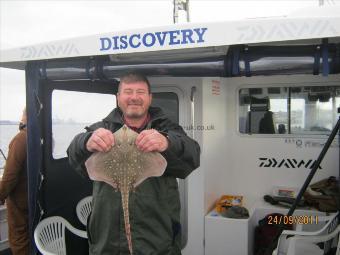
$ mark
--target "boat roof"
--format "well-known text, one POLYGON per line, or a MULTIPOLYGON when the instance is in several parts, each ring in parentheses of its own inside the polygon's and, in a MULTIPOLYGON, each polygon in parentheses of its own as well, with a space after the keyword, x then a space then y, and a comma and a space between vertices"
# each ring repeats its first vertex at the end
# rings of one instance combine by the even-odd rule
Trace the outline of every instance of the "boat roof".
POLYGON ((162 58, 163 53, 169 55, 169 51, 179 53, 190 50, 196 54, 201 52, 226 50, 231 45, 270 44, 291 43, 301 43, 306 40, 321 44, 321 39, 326 38, 335 43, 340 42, 340 6, 331 6, 331 8, 315 8, 311 11, 306 10, 302 13, 295 13, 291 15, 276 17, 268 17, 205 23, 194 23, 176 24, 167 26, 138 29, 99 34, 43 43, 0 51, 0 67, 19 69, 24 69, 27 61, 88 57, 107 55, 117 60, 121 57, 130 56, 134 58, 153 52, 157 58, 162 58), (136 55, 130 53, 141 53, 136 55))

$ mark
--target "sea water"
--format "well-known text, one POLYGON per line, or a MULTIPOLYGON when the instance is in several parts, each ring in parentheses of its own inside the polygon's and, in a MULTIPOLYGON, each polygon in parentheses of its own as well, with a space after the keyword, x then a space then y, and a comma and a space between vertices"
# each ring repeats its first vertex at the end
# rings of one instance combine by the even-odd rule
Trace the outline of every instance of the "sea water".
MULTIPOLYGON (((53 143, 52 152, 52 158, 59 159, 67 156, 66 152, 67 148, 74 137, 77 134, 85 131, 84 127, 90 125, 87 123, 54 123, 52 126, 52 145, 53 143)), ((0 127, 0 148, 4 154, 7 159, 8 153, 8 148, 9 144, 16 134, 19 132, 18 125, 14 125, 2 124, 0 127)), ((2 175, 6 160, 5 160, 4 156, 0 153, 0 175, 2 175)))

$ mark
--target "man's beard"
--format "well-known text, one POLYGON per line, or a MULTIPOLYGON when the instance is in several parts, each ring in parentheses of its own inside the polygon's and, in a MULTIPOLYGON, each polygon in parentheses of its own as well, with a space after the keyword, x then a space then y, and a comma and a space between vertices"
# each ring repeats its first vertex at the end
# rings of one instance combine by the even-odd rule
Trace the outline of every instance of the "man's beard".
POLYGON ((129 118, 138 119, 140 119, 146 115, 146 113, 142 113, 132 112, 133 113, 126 112, 124 115, 129 118))
POLYGON ((145 111, 145 109, 143 105, 135 104, 137 105, 143 108, 141 110, 137 109, 139 110, 131 110, 127 109, 127 110, 124 114, 125 116, 129 118, 140 119, 144 117, 147 113, 147 111, 145 111))

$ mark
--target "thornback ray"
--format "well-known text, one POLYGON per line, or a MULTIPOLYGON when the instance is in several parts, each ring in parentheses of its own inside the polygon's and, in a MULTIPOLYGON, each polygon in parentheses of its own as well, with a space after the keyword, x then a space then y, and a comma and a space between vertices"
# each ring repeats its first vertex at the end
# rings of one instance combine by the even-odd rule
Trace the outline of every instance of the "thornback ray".
POLYGON ((161 176, 164 172, 167 165, 167 162, 161 154, 157 152, 143 152, 138 149, 135 143, 138 134, 125 125, 114 133, 115 145, 107 152, 99 152, 93 153, 85 163, 86 168, 90 179, 105 182, 121 192, 122 205, 125 224, 125 230, 130 254, 133 254, 129 215, 129 192, 131 191, 146 179, 153 176, 161 176))

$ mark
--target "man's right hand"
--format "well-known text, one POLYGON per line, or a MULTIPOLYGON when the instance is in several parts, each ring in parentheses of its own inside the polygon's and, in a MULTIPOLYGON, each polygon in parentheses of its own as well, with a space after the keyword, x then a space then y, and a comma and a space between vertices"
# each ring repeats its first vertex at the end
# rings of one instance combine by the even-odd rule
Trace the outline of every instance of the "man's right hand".
POLYGON ((109 130, 103 128, 99 128, 93 132, 86 144, 86 149, 91 152, 95 152, 97 151, 102 152, 106 152, 110 150, 114 145, 115 144, 114 137, 113 133, 109 130))

